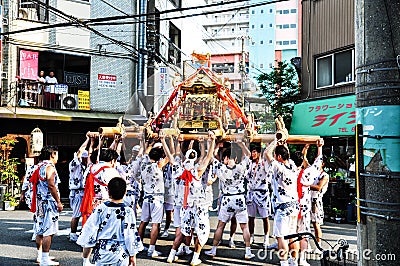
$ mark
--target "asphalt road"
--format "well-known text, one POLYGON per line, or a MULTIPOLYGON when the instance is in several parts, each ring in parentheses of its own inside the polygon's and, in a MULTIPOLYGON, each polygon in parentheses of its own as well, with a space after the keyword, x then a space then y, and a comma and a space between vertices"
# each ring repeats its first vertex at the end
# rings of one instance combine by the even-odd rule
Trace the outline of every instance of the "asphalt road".
MULTIPOLYGON (((32 214, 27 211, 19 211, 0 211, 0 265, 35 265, 36 255, 35 243, 30 240, 32 235, 32 214)), ((200 257, 205 265, 280 265, 277 256, 273 253, 267 253, 267 258, 263 258, 265 254, 262 247, 262 243, 263 237, 261 233, 262 228, 262 224, 261 220, 256 220, 256 243, 252 247, 252 252, 259 255, 251 261, 244 261, 244 245, 239 227, 235 236, 236 248, 232 249, 227 246, 228 242, 228 225, 225 231, 223 244, 217 249, 217 256, 213 259, 202 253, 200 257)), ((81 253, 81 248, 74 243, 69 242, 67 238, 69 231, 71 212, 67 210, 62 213, 59 224, 60 230, 59 236, 54 237, 50 253, 57 258, 61 265, 71 265, 78 266, 82 264, 81 253)), ((350 245, 351 250, 356 250, 356 226, 351 224, 342 224, 326 223, 323 227, 324 237, 330 244, 335 244, 338 239, 343 238, 347 240, 350 245)), ((137 264, 154 266, 163 265, 172 265, 165 262, 172 244, 174 235, 170 233, 170 236, 166 239, 157 240, 157 249, 163 253, 161 257, 153 259, 149 258, 144 253, 138 254, 137 264)), ((211 212, 210 222, 212 230, 209 240, 204 249, 209 251, 217 221, 216 212, 211 212)), ((185 256, 173 265, 188 265, 192 256, 185 256)), ((312 260, 311 256, 309 262, 313 265, 320 265, 319 260, 312 260)), ((146 238, 143 243, 148 244, 148 238, 146 238)), ((324 248, 328 248, 328 244, 323 244, 324 248)))

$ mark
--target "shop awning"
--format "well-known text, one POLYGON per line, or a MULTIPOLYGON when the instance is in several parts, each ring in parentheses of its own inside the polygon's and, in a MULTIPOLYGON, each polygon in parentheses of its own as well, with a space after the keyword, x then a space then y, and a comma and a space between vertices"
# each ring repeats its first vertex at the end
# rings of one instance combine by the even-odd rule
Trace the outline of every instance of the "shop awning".
POLYGON ((98 121, 107 121, 114 120, 116 124, 118 119, 124 114, 118 114, 98 112, 82 112, 76 111, 48 110, 31 108, 11 107, 0 107, 0 118, 8 118, 31 119, 47 120, 70 121, 79 121, 83 122, 98 121))
POLYGON ((345 136, 354 135, 354 128, 356 124, 356 113, 355 109, 356 95, 349 95, 351 96, 346 96, 313 101, 299 103, 295 105, 292 122, 290 130, 290 134, 299 135, 339 136, 345 136))

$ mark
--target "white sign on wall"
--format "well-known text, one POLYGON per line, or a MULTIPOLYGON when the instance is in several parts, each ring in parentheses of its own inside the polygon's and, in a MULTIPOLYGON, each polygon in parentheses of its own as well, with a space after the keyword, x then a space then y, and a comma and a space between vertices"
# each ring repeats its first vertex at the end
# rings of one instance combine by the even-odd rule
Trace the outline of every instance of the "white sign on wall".
POLYGON ((98 89, 114 89, 116 88, 117 76, 113 75, 105 74, 98 74, 98 89))

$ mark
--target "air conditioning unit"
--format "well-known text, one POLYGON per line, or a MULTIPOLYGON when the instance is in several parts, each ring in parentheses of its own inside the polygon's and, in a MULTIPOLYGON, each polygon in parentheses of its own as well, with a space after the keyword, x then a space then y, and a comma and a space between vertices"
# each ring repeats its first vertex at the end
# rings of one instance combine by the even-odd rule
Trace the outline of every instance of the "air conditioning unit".
POLYGON ((4 79, 8 79, 8 72, 4 72, 4 70, 1 74, 1 78, 4 79))
POLYGON ((24 19, 37 21, 38 20, 37 11, 36 9, 32 8, 19 8, 18 13, 18 18, 24 19))
POLYGON ((61 109, 73 110, 77 110, 78 108, 78 95, 76 94, 61 94, 61 109))
POLYGON ((9 23, 8 18, 4 18, 3 16, 2 23, 4 25, 8 25, 9 23))

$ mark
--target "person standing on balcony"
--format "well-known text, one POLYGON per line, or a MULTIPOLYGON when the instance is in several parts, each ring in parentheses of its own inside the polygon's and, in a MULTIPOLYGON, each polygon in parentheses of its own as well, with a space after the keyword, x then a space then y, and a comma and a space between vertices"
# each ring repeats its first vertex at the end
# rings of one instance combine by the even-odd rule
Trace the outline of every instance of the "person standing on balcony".
POLYGON ((54 89, 54 85, 59 83, 58 82, 57 78, 54 75, 54 71, 50 71, 49 74, 49 76, 46 76, 45 81, 46 85, 45 90, 45 107, 49 108, 47 107, 53 108, 55 107, 56 97, 54 89))
POLYGON ((38 88, 37 90, 38 94, 37 101, 37 106, 42 107, 43 107, 43 101, 44 85, 45 81, 46 83, 45 74, 43 70, 41 70, 37 79, 38 85, 37 83, 38 88))

